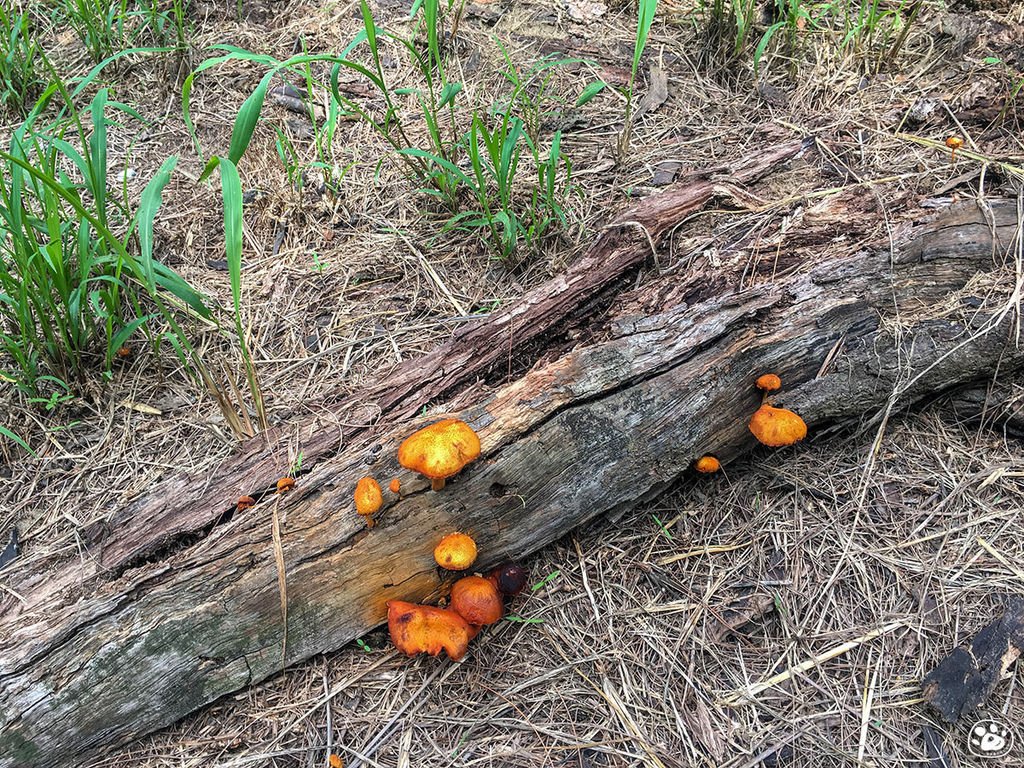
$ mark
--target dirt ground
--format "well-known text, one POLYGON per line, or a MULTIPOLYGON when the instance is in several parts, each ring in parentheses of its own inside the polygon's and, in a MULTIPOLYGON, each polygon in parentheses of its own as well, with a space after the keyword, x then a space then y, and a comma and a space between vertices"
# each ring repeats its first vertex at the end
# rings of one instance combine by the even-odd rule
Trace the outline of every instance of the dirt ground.
MULTIPOLYGON (((928 760, 922 726, 935 727, 953 759, 970 766, 968 723, 943 726, 921 701, 922 674, 997 616, 1008 595, 1024 593, 1024 440, 996 424, 967 421, 941 401, 891 420, 882 433, 857 429, 809 440, 798 449, 754 454, 711 479, 687 479, 648 505, 573 533, 528 560, 535 588, 513 605, 513 618, 486 631, 463 662, 397 656, 384 630, 235 695, 140 743, 85 763, 89 766, 323 766, 334 751, 351 766, 898 766, 928 760), (755 685, 795 666, 800 670, 763 688, 755 685)), ((597 76, 619 87, 627 81, 637 12, 632 3, 467 5, 455 46, 468 94, 483 101, 500 92, 498 39, 523 69, 555 49, 589 60, 558 71, 547 129, 562 128, 578 189, 568 209, 570 226, 533 255, 502 265, 460 232, 438 235, 444 218, 412 186, 376 136, 359 122, 342 125, 333 161, 347 171, 332 192, 291 188, 274 145, 274 124, 291 133, 308 160, 313 150, 298 116, 270 103, 240 169, 246 191, 244 311, 272 422, 300 419, 317 402, 351 391, 443 341, 454 324, 515 297, 574 262, 606 221, 636 198, 653 193, 679 172, 758 152, 766 141, 814 135, 822 149, 816 193, 870 195, 874 216, 856 234, 866 240, 955 198, 1018 195, 1024 172, 1024 95, 1006 102, 1024 66, 1024 3, 923 4, 892 65, 875 70, 883 46, 841 51, 837 34, 802 29, 792 49, 771 49, 755 79, 748 63, 724 64, 692 6, 663 4, 642 64, 641 96, 651 90, 652 64, 666 73, 667 97, 637 118, 631 152, 616 165, 614 148, 623 102, 610 90, 578 109, 574 97, 597 76), (966 148, 1004 165, 951 160, 944 140, 962 134, 966 148)), ((20 568, 58 552, 78 556, 81 531, 163 476, 208 469, 236 445, 217 406, 166 357, 157 360, 140 348, 105 388, 97 385, 50 413, 0 389, 0 404, 41 455, 31 460, 7 450, 0 465, 0 532, 18 525, 24 542, 20 568)), ((167 154, 182 157, 157 226, 158 255, 208 295, 230 303, 218 189, 196 182, 202 167, 181 118, 178 71, 166 62, 139 57, 110 71, 114 92, 154 122, 119 132, 110 154, 133 173, 136 196, 167 154)), ((226 42, 283 59, 297 50, 340 51, 361 29, 357 3, 245 2, 241 20, 233 3, 196 3, 194 67, 209 45, 226 42)), ((264 72, 256 65, 231 62, 197 78, 192 110, 205 152, 224 151, 238 108, 264 72)), ((994 764, 1024 765, 1024 693, 1015 664, 979 714, 1008 723, 1018 733, 1016 756, 994 764)), ((722 210, 678 233, 668 258, 683 260, 705 233, 752 226, 749 211, 722 210)), ((88 67, 74 40, 57 29, 51 44, 70 74, 88 67)), ((231 343, 206 332, 202 353, 221 370, 238 365, 231 343)), ((388 0, 373 6, 379 23, 401 25, 408 6, 388 0)), ((1024 382, 1003 382, 1008 411, 1024 414, 1024 382)), ((394 59, 395 85, 412 80, 403 60, 394 59)), ((757 189, 781 201, 797 190, 757 189)), ((798 217, 799 196, 777 215, 798 217)))

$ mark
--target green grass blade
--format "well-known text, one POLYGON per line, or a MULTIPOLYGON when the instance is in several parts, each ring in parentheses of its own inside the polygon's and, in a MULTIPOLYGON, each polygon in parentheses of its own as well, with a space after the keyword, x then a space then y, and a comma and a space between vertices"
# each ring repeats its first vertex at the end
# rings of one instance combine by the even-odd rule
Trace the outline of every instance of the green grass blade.
POLYGON ((154 232, 154 223, 155 217, 162 203, 162 193, 170 179, 177 160, 176 155, 167 158, 143 191, 137 215, 139 243, 140 247, 140 261, 145 279, 146 288, 151 294, 155 292, 156 286, 153 264, 154 232))
POLYGON ((261 80, 257 87, 244 102, 239 111, 232 134, 229 150, 228 157, 232 164, 237 164, 248 147, 261 111, 268 87, 277 70, 276 68, 268 71, 261 80))
POLYGON ((591 101, 594 98, 608 85, 602 81, 594 81, 585 87, 576 101, 575 106, 580 107, 591 101))
POLYGON ((222 158, 220 164, 220 173, 224 213, 225 245, 236 323, 240 324, 241 299, 241 277, 243 234, 242 230, 243 218, 243 208, 241 182, 236 165, 230 159, 222 158))
POLYGON ((3 436, 14 442, 21 447, 32 456, 37 457, 37 455, 28 444, 27 442, 18 435, 5 427, 0 426, 0 436, 3 436))

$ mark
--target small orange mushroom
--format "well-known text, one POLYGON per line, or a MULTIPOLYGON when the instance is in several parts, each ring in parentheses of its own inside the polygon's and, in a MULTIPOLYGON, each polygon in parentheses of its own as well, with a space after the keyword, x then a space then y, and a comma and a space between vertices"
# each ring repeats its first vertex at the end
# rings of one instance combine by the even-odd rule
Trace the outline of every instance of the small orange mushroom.
POLYGON ((452 660, 459 660, 464 656, 473 633, 468 623, 453 610, 414 604, 402 601, 394 600, 387 602, 389 631, 392 641, 399 650, 411 656, 421 652, 436 656, 444 649, 452 660))
POLYGON ((962 147, 964 143, 963 139, 957 135, 952 135, 945 140, 945 144, 951 151, 951 162, 955 162, 955 152, 962 147))
POLYGON ((805 438, 807 434, 807 428, 806 424, 799 415, 787 409, 775 407, 765 403, 753 415, 749 424, 750 431, 762 444, 772 447, 788 446, 805 438))
POLYGON ((389 484, 389 489, 393 494, 398 494, 401 486, 399 478, 396 477, 391 480, 389 484))
POLYGON ((694 467, 698 473, 713 473, 717 472, 721 469, 721 465, 719 461, 716 457, 709 455, 704 455, 695 462, 694 467))
POLYGON ((329 764, 330 768, 344 768, 343 759, 338 755, 332 752, 329 757, 329 764))
POLYGON ((779 376, 775 374, 764 374, 755 381, 758 388, 766 392, 776 391, 781 388, 781 380, 779 376))
POLYGON ((440 566, 449 570, 466 570, 475 562, 477 555, 477 547, 474 540, 469 536, 463 533, 456 532, 444 536, 434 549, 434 559, 440 566))
POLYGON ((383 500, 381 488, 374 478, 367 476, 359 479, 354 494, 354 500, 357 513, 364 517, 368 528, 372 528, 376 525, 372 517, 382 506, 383 500))
POLYGON ((276 484, 277 492, 282 494, 293 489, 295 485, 295 480, 290 477, 281 477, 276 484))
POLYGON ((250 508, 256 504, 255 499, 247 494, 239 497, 236 503, 236 511, 240 512, 250 508))
POLYGON ((116 351, 116 357, 122 359, 126 359, 131 357, 132 352, 131 347, 126 344, 119 347, 116 351))
POLYGON ((456 581, 451 590, 449 607, 457 613, 471 625, 482 626, 492 624, 500 620, 504 611, 503 601, 496 586, 486 578, 478 576, 467 576, 456 581))
POLYGON ((398 449, 398 461, 403 467, 416 471, 430 479, 433 490, 438 491, 444 488, 446 478, 456 475, 465 465, 480 457, 481 445, 478 437, 469 425, 459 419, 449 418, 419 430, 404 440, 398 449))
POLYGON ((374 478, 367 476, 358 480, 354 494, 354 499, 357 513, 364 516, 374 515, 381 507, 383 502, 381 487, 374 478))

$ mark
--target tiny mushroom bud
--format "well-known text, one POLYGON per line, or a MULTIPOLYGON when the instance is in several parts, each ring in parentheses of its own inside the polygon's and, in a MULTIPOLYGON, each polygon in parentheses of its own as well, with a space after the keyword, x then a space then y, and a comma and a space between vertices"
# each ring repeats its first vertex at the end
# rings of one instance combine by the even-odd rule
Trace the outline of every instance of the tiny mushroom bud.
POLYGON ((419 430, 404 440, 398 449, 398 461, 404 467, 418 472, 431 480, 433 491, 444 489, 445 479, 456 474, 466 465, 480 456, 481 445, 478 437, 469 425, 459 419, 449 418, 419 430))
POLYGON ((250 508, 255 505, 255 500, 252 496, 244 495, 239 497, 236 503, 236 511, 240 512, 250 508))
POLYGON ((444 649, 452 660, 459 660, 465 655, 469 641, 474 633, 468 623, 454 611, 431 606, 417 605, 402 601, 393 600, 387 602, 389 631, 392 641, 399 650, 411 656, 421 652, 436 656, 444 649))
POLYGON ((277 493, 284 493, 293 489, 295 485, 295 480, 290 477, 283 477, 276 482, 277 493))
POLYGON ((713 473, 717 472, 721 469, 721 465, 719 461, 716 457, 709 455, 704 455, 695 462, 694 467, 698 473, 713 473))
POLYGON ((487 577, 503 595, 510 596, 518 595, 525 588, 528 578, 527 570, 515 562, 504 562, 495 567, 487 577))
POLYGON ((756 384, 758 388, 766 392, 777 391, 781 386, 781 378, 775 374, 764 374, 757 379, 756 384))
POLYGON ((396 477, 391 480, 389 484, 389 490, 393 493, 398 494, 400 490, 400 480, 396 477))
POLYGON ((121 359, 126 359, 130 357, 132 353, 131 348, 126 344, 119 347, 116 351, 116 356, 121 359))
POLYGON ((438 565, 449 570, 466 570, 475 562, 477 555, 477 546, 471 537, 462 533, 456 532, 444 536, 434 549, 434 557, 438 565))
POLYGON ((482 626, 494 623, 501 619, 504 609, 502 598, 499 592, 489 580, 479 576, 467 576, 455 582, 451 590, 449 607, 457 613, 471 625, 482 626))
POLYGON ((764 404, 754 414, 749 424, 750 431, 762 444, 772 447, 788 446, 801 440, 807 435, 807 426, 800 416, 789 410, 764 404))

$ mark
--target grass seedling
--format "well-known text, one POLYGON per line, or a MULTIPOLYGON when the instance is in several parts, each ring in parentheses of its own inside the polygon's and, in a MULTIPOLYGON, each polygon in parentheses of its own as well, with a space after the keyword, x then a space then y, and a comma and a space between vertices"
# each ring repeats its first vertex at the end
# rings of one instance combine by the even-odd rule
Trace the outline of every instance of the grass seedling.
POLYGON ((638 23, 635 38, 630 77, 625 94, 626 104, 623 129, 618 138, 618 158, 620 163, 624 159, 630 148, 633 114, 633 102, 636 77, 639 67, 640 60, 647 44, 649 33, 657 7, 657 0, 638 0, 638 23))
POLYGON ((179 324, 181 316, 212 316, 200 296, 182 278, 153 258, 153 222, 177 158, 168 158, 144 190, 136 211, 108 191, 107 131, 114 117, 140 118, 131 108, 110 99, 107 89, 101 87, 85 110, 73 109, 73 95, 51 70, 55 80, 22 124, 13 131, 8 149, 0 151, 3 182, 0 189, 0 280, 0 347, 12 365, 3 378, 46 405, 52 392, 77 392, 89 370, 101 365, 108 377, 117 351, 135 333, 145 333, 156 346, 166 338, 187 367, 196 357, 179 324), (63 100, 62 116, 45 122, 43 116, 55 95, 63 100))
POLYGON ((61 6, 64 20, 70 25, 96 62, 130 46, 127 22, 130 16, 127 0, 64 0, 61 6))
MULTIPOLYGON (((263 63, 269 70, 242 106, 236 120, 227 159, 236 164, 249 146, 271 79, 279 72, 303 71, 309 95, 314 91, 309 67, 316 62, 331 63, 330 88, 331 103, 323 142, 318 145, 324 167, 330 164, 327 155, 338 117, 343 111, 364 121, 391 147, 412 178, 452 214, 445 228, 473 231, 502 259, 511 256, 522 244, 532 247, 556 224, 566 224, 563 202, 569 186, 571 167, 561 148, 561 135, 556 132, 545 152, 539 140, 544 88, 550 70, 568 60, 544 62, 523 79, 510 63, 505 77, 513 86, 509 98, 493 109, 469 108, 468 129, 460 131, 456 102, 463 84, 446 81, 437 30, 439 22, 438 0, 424 0, 421 5, 427 31, 426 52, 419 50, 415 41, 378 29, 366 2, 361 3, 364 29, 340 56, 302 54, 283 61, 219 45, 227 54, 203 62, 186 80, 183 90, 183 113, 186 124, 195 139, 189 108, 193 79, 202 71, 234 58, 263 63), (407 53, 414 69, 422 75, 422 88, 390 88, 382 62, 381 45, 386 41, 407 53), (342 69, 365 78, 382 100, 381 110, 371 110, 343 93, 338 83, 342 69), (414 143, 405 129, 403 100, 413 99, 427 130, 423 145, 414 143), (535 170, 534 183, 523 182, 520 169, 531 165, 535 170), (358 47, 368 54, 368 64, 349 58, 358 47)), ((298 168, 297 153, 289 152, 279 135, 279 146, 286 169, 298 168)), ((211 157, 205 176, 221 161, 211 157)))
POLYGON ((38 36, 29 12, 15 13, 13 9, 0 7, 0 105, 7 105, 21 113, 41 91, 45 83, 41 70, 43 53, 38 43, 38 36))

